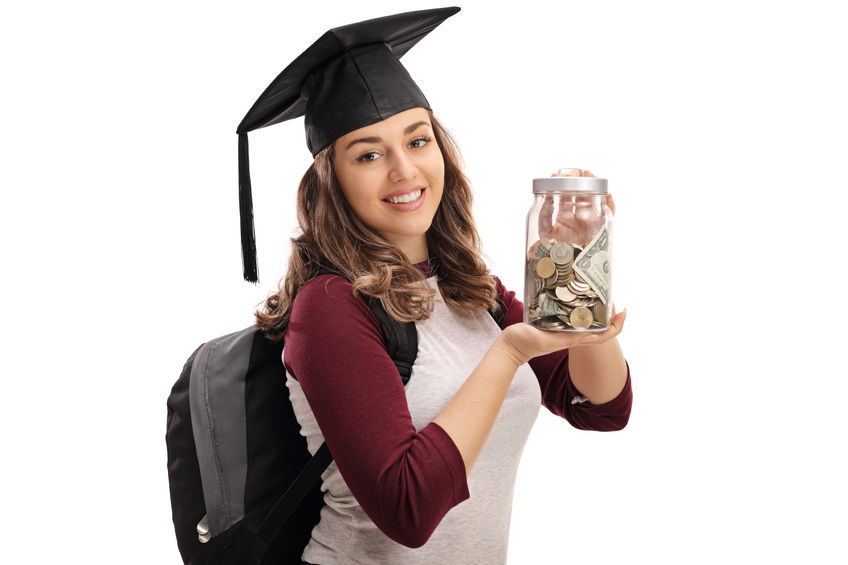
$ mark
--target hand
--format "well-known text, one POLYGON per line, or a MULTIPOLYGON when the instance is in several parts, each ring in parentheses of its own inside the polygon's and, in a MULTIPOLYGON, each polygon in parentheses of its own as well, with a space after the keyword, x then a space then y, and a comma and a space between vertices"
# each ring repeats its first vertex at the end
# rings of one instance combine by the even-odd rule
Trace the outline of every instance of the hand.
POLYGON ((519 365, 523 364, 535 357, 572 347, 601 344, 614 338, 621 332, 626 316, 626 309, 618 314, 613 304, 609 330, 600 333, 545 331, 526 323, 520 323, 511 325, 501 332, 493 347, 499 347, 506 353, 519 365))
MULTIPOLYGON (((572 203, 559 203, 558 210, 554 213, 554 196, 546 196, 539 217, 539 233, 541 238, 572 242, 581 245, 586 245, 601 227, 602 220, 597 201, 590 197, 576 197, 572 203)), ((589 170, 571 169, 566 172, 559 171, 551 176, 580 176, 595 177, 589 170)), ((611 193, 606 196, 606 204, 615 215, 615 205, 611 193)))

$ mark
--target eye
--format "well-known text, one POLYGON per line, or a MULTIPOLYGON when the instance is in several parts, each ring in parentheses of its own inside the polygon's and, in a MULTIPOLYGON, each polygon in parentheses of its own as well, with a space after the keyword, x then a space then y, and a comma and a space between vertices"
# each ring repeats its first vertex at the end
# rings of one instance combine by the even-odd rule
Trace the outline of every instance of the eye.
POLYGON ((380 155, 374 151, 370 151, 363 154, 356 159, 359 162, 370 162, 376 160, 380 155))
POLYGON ((413 148, 422 148, 432 140, 428 137, 420 137, 411 141, 410 144, 413 148))

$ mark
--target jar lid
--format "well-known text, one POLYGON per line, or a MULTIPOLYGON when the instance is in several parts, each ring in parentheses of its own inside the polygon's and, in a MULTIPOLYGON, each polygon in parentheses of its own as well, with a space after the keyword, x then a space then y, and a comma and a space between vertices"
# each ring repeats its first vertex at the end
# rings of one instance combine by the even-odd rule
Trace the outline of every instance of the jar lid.
POLYGON ((558 176, 556 177, 546 177, 533 179, 533 193, 535 194, 561 191, 566 192, 575 192, 588 193, 607 194, 607 178, 589 177, 558 176))

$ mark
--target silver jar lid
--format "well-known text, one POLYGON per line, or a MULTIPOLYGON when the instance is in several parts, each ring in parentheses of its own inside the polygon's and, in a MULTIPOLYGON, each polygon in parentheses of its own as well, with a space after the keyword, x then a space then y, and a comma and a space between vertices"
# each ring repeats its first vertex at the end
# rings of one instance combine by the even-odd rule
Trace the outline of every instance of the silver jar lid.
POLYGON ((557 176, 553 177, 533 178, 533 193, 536 194, 562 191, 565 192, 573 192, 603 194, 607 194, 607 179, 595 177, 571 176, 557 176))

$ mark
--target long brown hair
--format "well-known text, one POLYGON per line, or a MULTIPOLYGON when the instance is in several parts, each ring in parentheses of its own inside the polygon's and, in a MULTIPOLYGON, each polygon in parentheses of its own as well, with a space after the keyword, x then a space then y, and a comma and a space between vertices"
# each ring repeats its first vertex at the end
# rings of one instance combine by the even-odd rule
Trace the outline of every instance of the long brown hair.
MULTIPOLYGON (((332 144, 317 154, 300 182, 297 198, 297 215, 301 234, 292 240, 292 251, 286 275, 280 280, 277 291, 265 300, 263 308, 256 312, 257 325, 272 339, 282 339, 286 332, 293 302, 300 289, 320 271, 332 271, 352 281, 354 292, 379 298, 388 314, 400 322, 426 319, 432 311, 435 292, 422 284, 423 274, 407 260, 406 256, 378 233, 363 223, 348 205, 334 172, 334 149, 332 144)), ((434 136, 444 158, 445 175, 442 199, 426 236, 429 255, 435 268, 441 293, 447 305, 464 312, 477 312, 497 306, 495 284, 480 253, 480 242, 472 215, 472 194, 469 181, 461 170, 459 150, 454 139, 430 112, 434 136)))

